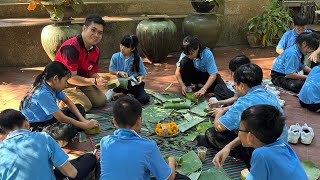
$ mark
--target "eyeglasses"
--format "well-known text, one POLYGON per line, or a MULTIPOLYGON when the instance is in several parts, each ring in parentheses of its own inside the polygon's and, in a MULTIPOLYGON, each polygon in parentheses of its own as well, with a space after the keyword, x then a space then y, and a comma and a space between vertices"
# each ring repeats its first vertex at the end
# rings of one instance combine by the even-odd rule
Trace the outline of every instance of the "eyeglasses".
POLYGON ((235 129, 234 130, 234 131, 237 135, 240 131, 243 132, 247 132, 247 133, 251 131, 243 130, 242 130, 238 128, 237 128, 235 129))

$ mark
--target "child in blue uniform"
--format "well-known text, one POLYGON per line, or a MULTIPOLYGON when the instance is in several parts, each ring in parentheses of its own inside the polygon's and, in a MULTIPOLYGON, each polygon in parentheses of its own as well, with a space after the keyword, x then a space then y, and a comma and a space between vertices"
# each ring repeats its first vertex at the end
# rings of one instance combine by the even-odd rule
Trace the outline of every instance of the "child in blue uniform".
POLYGON ((83 179, 95 168, 97 160, 93 154, 85 154, 69 162, 68 160, 68 156, 59 146, 52 137, 46 133, 32 132, 28 130, 30 126, 29 121, 25 118, 21 112, 11 109, 6 109, 0 113, 0 126, 6 135, 6 137, 0 145, 0 179, 4 180, 9 179, 21 179, 25 180, 46 179, 57 179, 59 180, 71 178, 79 179, 83 179), (52 170, 54 166, 56 170, 52 170))
POLYGON ((120 43, 120 52, 113 54, 110 64, 109 68, 109 72, 120 77, 130 77, 132 76, 137 79, 138 83, 137 85, 132 86, 131 83, 128 83, 128 89, 119 88, 115 88, 113 91, 117 93, 121 92, 125 94, 131 93, 141 104, 147 104, 150 98, 148 94, 144 91, 145 82, 142 82, 146 75, 146 70, 143 63, 141 58, 138 53, 138 44, 139 42, 137 36, 133 35, 125 35, 122 39, 120 43))
POLYGON ((180 56, 179 60, 176 64, 177 68, 176 67, 175 75, 181 87, 181 91, 184 96, 188 92, 192 92, 191 84, 197 85, 198 91, 193 94, 195 97, 199 97, 203 96, 207 92, 214 93, 214 89, 217 84, 225 84, 221 77, 218 73, 218 70, 215 62, 214 57, 210 49, 204 47, 203 48, 197 37, 188 36, 184 38, 182 48, 182 52, 180 56))
POLYGON ((190 178, 182 175, 175 174, 176 166, 176 162, 174 158, 170 157, 168 159, 168 165, 163 158, 159 149, 154 141, 142 137, 137 133, 141 130, 142 122, 141 116, 142 110, 142 106, 137 100, 131 97, 122 97, 116 101, 113 110, 114 117, 113 122, 118 129, 111 135, 101 138, 101 180, 128 180, 126 179, 135 180, 150 180, 151 173, 156 179, 163 180, 167 179, 171 180, 175 179, 186 180, 190 178))
MULTIPOLYGON (((213 101, 208 103, 209 106, 211 107, 215 107, 221 105, 230 105, 234 103, 239 97, 240 96, 236 93, 235 86, 232 82, 228 81, 224 84, 220 84, 216 85, 215 90, 214 88, 215 96, 218 101, 213 101)), ((232 77, 237 68, 239 68, 241 65, 250 63, 250 59, 247 56, 243 55, 238 55, 229 61, 229 70, 231 71, 232 77)))
POLYGON ((299 101, 302 107, 303 107, 315 112, 320 112, 320 70, 320 66, 317 66, 313 68, 307 78, 298 96, 299 97, 299 101))
MULTIPOLYGON (((234 103, 230 108, 216 108, 215 114, 214 125, 213 127, 208 129, 205 133, 205 136, 198 136, 197 139, 199 145, 210 147, 222 148, 229 143, 235 139, 238 135, 233 131, 239 127, 242 112, 249 107, 258 104, 268 104, 276 107, 282 112, 280 105, 276 96, 264 86, 261 85, 263 77, 262 69, 258 65, 252 64, 244 64, 237 69, 234 75, 234 79, 236 86, 236 90, 240 97, 234 103)), ((245 161, 247 166, 250 166, 250 160, 252 149, 244 148, 244 151, 242 146, 238 146, 239 152, 244 152, 238 155, 245 161)), ((285 127, 283 130, 283 134, 281 138, 285 140, 287 139, 287 130, 285 127)))
MULTIPOLYGON (((50 130, 50 126, 56 123, 67 123, 73 125, 66 129, 66 131, 73 131, 74 133, 75 128, 86 129, 97 127, 100 124, 95 120, 85 120, 85 111, 82 105, 75 105, 65 94, 62 90, 66 87, 68 78, 70 78, 70 72, 61 62, 53 61, 47 65, 42 73, 37 76, 33 84, 33 86, 21 102, 20 108, 22 112, 30 122, 30 126, 33 131, 42 131, 43 129, 50 130), (63 101, 68 107, 64 108, 60 110, 57 104, 57 100, 63 101)), ((68 142, 71 139, 62 139, 68 142)))
POLYGON ((296 43, 292 46, 286 49, 283 53, 278 56, 272 66, 271 75, 271 80, 274 85, 278 86, 296 93, 298 93, 302 87, 304 82, 308 75, 302 75, 297 73, 301 70, 308 74, 311 69, 307 66, 305 66, 303 62, 304 58, 304 54, 309 53, 313 51, 319 47, 319 36, 314 33, 305 33, 300 34, 296 39, 296 43))
POLYGON ((284 141, 279 138, 285 125, 285 121, 283 115, 276 107, 269 105, 254 105, 244 111, 241 116, 241 120, 239 128, 237 129, 238 137, 216 154, 213 160, 213 164, 221 168, 225 160, 229 155, 230 151, 235 147, 241 144, 246 147, 252 147, 254 149, 250 163, 251 165, 250 172, 246 178, 246 180, 272 180, 276 179, 291 180, 308 180, 307 176, 301 164, 299 159, 291 147, 284 141))

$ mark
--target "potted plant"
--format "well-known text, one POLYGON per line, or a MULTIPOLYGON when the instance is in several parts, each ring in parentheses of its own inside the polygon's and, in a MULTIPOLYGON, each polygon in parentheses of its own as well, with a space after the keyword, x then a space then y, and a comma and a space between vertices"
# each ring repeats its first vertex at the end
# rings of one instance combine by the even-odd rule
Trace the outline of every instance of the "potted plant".
POLYGON ((290 11, 287 9, 281 6, 279 0, 271 0, 269 5, 263 9, 266 9, 260 14, 248 20, 248 29, 247 38, 250 46, 255 48, 257 44, 262 47, 275 45, 275 40, 281 38, 284 32, 285 32, 289 29, 292 22, 293 21, 290 15, 290 11))
POLYGON ((82 0, 29 0, 28 10, 36 10, 37 6, 41 6, 41 9, 46 9, 49 14, 51 18, 55 23, 50 25, 45 26, 42 30, 41 35, 41 42, 44 49, 47 54, 51 60, 55 60, 55 54, 62 43, 68 39, 72 37, 81 33, 81 25, 71 23, 72 19, 72 15, 73 11, 80 11, 83 4, 82 0))
POLYGON ((192 7, 194 8, 196 12, 203 13, 209 13, 215 6, 219 7, 220 5, 224 3, 224 0, 191 0, 192 7))
POLYGON ((81 0, 29 0, 28 10, 35 10, 37 6, 41 6, 41 8, 45 8, 50 15, 51 19, 57 21, 66 21, 71 20, 72 13, 73 11, 80 12, 81 10, 81 5, 83 5, 83 1, 81 0))

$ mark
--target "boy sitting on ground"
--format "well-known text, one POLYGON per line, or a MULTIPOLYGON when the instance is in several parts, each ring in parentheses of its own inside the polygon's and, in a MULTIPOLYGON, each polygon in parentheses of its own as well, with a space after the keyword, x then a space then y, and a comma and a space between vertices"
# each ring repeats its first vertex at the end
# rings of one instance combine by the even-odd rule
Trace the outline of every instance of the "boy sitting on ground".
POLYGON ((238 133, 238 137, 233 141, 227 145, 220 151, 215 156, 213 160, 214 165, 221 168, 225 160, 232 149, 242 143, 242 146, 247 147, 251 147, 255 149, 253 152, 250 164, 251 164, 250 172, 246 179, 247 180, 252 180, 256 179, 263 180, 284 179, 297 180, 306 180, 308 179, 304 170, 302 167, 299 159, 291 147, 285 142, 279 138, 285 124, 285 120, 281 112, 276 107, 269 105, 254 105, 244 111, 241 116, 240 127, 237 129, 238 133))
MULTIPOLYGON (((114 133, 114 135, 110 135, 101 139, 101 180, 125 180, 129 179, 133 180, 150 179, 151 173, 157 180, 163 180, 167 179, 172 180, 177 178, 175 171, 177 165, 175 159, 171 157, 168 158, 168 165, 164 160, 155 142, 144 138, 136 133, 140 131, 142 124, 141 116, 142 112, 142 106, 137 99, 130 97, 122 97, 116 101, 113 110, 114 117, 113 122, 118 129, 114 133)), ((190 179, 187 177, 181 178, 181 174, 179 179, 190 179)))

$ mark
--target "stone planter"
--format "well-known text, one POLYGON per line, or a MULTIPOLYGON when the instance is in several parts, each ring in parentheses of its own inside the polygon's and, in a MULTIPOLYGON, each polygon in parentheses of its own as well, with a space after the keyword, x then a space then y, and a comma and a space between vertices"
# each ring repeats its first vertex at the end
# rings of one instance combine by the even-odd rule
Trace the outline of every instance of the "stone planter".
POLYGON ((255 37, 255 33, 249 32, 247 32, 247 39, 249 46, 249 47, 254 48, 262 47, 261 46, 261 39, 260 37, 258 38, 255 37))
POLYGON ((170 42, 174 37, 177 30, 175 24, 170 20, 163 18, 149 18, 148 20, 144 20, 139 23, 136 29, 136 34, 138 37, 140 42, 141 48, 144 54, 151 62, 156 63, 163 62, 163 61, 171 51, 171 44, 170 42))
POLYGON ((220 36, 222 29, 222 27, 219 19, 216 14, 212 13, 193 13, 185 18, 182 24, 183 31, 185 36, 191 35, 199 38, 203 45, 210 48, 214 48, 220 36))
POLYGON ((69 22, 57 22, 51 25, 48 25, 43 28, 41 34, 41 42, 44 49, 47 54, 52 61, 55 59, 55 55, 58 49, 63 42, 70 38, 80 34, 82 31, 80 26, 76 24, 72 24, 69 20, 69 22))
POLYGON ((191 0, 191 3, 193 8, 196 12, 203 13, 208 13, 215 7, 214 5, 210 5, 209 2, 205 2, 197 0, 191 0))

